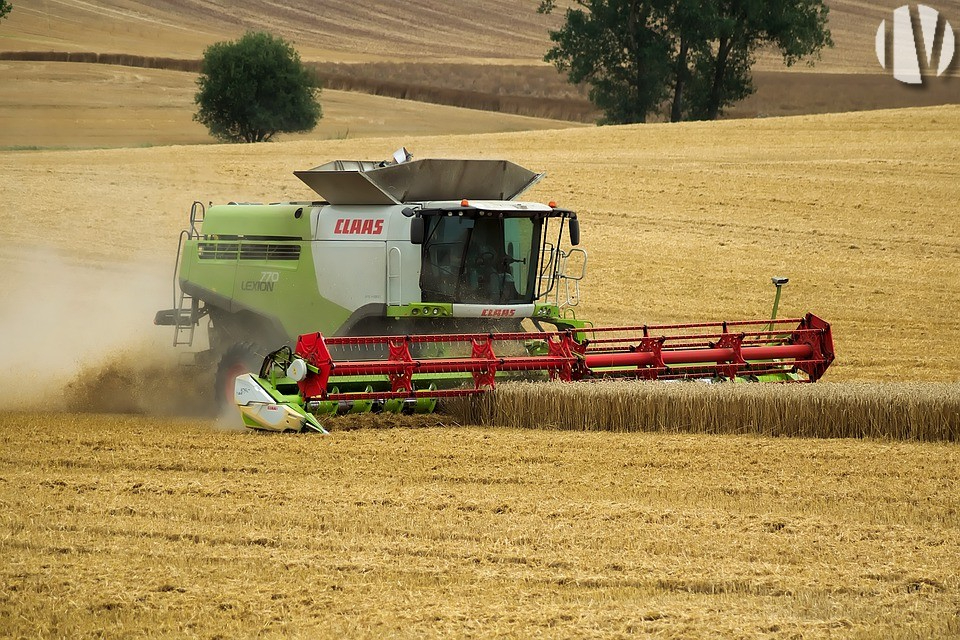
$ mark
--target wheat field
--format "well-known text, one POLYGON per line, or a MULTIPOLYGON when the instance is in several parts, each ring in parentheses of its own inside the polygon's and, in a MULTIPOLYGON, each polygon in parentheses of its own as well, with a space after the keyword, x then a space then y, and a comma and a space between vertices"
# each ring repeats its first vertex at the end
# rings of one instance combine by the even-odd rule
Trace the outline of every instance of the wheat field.
POLYGON ((639 383, 634 381, 604 381, 582 384, 527 382, 500 384, 494 392, 481 397, 444 402, 444 411, 464 423, 515 428, 621 432, 646 431, 666 433, 743 434, 779 437, 862 438, 960 442, 960 384, 928 383, 829 383, 788 385, 639 383))
MULTIPOLYGON (((267 29, 292 42, 307 60, 342 62, 386 61, 473 62, 496 65, 540 62, 549 43, 549 31, 562 24, 562 10, 546 16, 537 13, 538 0, 489 0, 482 4, 451 5, 441 0, 420 0, 410 7, 385 0, 328 0, 322 7, 274 4, 268 9, 253 0, 238 0, 228 6, 194 0, 177 0, 161 4, 134 0, 101 0, 95 3, 78 0, 19 0, 4 23, 1 49, 12 51, 88 51, 196 58, 212 42, 234 38, 251 29, 267 29)), ((878 26, 899 5, 896 1, 867 3, 850 0, 829 1, 829 24, 836 46, 825 51, 815 70, 842 73, 879 73, 873 40, 878 26)), ((960 20, 960 1, 940 0, 934 5, 956 26, 960 20)), ((761 54, 761 67, 782 69, 782 62, 774 55, 761 54)))
MULTIPOLYGON (((959 106, 673 125, 598 128, 326 91, 321 130, 266 146, 213 145, 188 115, 192 78, 172 71, 0 61, 0 110, 0 362, 8 374, 0 402, 0 637, 357 637, 960 638, 960 269, 959 106), (780 316, 814 312, 832 323, 838 359, 817 385, 500 385, 495 395, 427 417, 359 416, 332 420, 330 437, 268 436, 237 430, 229 419, 202 416, 209 375, 181 365, 168 333, 151 325, 154 311, 171 306, 173 255, 191 203, 313 198, 292 173, 337 158, 382 159, 404 144, 418 157, 504 158, 549 174, 528 196, 578 210, 589 260, 577 315, 603 325, 764 318, 772 302, 771 275, 789 276, 780 316)), ((294 6, 265 15, 257 3, 234 2, 230 11, 190 0, 167 4, 21 0, 0 29, 0 50, 86 51, 197 58, 205 45, 261 24, 293 39, 309 61, 532 65, 541 57, 548 27, 527 3, 502 2, 479 33, 473 6, 452 13, 433 0, 407 5, 331 2, 325 18, 294 6), (417 11, 453 44, 438 52, 435 32, 408 28, 417 11), (357 19, 374 6, 385 22, 357 19)), ((823 71, 876 73, 872 33, 890 8, 836 1, 832 12, 838 48, 824 58, 823 71)), ((840 82, 835 107, 851 103, 840 82)), ((956 16, 954 0, 937 8, 956 16)))

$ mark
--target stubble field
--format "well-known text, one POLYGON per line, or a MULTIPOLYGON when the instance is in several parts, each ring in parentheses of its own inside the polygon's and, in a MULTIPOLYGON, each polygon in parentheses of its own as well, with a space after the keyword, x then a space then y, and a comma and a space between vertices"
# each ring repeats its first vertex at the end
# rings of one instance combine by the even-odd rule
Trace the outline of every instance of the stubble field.
MULTIPOLYGON (((204 145, 214 142, 203 125, 193 121, 196 73, 81 63, 0 61, 0 84, 17 87, 19 91, 0 94, 0 149, 16 150, 73 149, 170 145, 204 145)), ((324 115, 317 128, 307 134, 280 136, 285 140, 328 140, 406 135, 412 137, 441 134, 469 134, 567 128, 581 125, 577 123, 448 107, 343 91, 323 90, 321 102, 324 115)))
POLYGON ((957 452, 955 445, 663 434, 567 433, 443 427, 336 431, 332 437, 274 437, 213 431, 203 422, 138 417, 6 414, 0 417, 0 487, 3 564, 0 574, 0 626, 9 637, 280 637, 416 637, 923 638, 960 636, 957 452))

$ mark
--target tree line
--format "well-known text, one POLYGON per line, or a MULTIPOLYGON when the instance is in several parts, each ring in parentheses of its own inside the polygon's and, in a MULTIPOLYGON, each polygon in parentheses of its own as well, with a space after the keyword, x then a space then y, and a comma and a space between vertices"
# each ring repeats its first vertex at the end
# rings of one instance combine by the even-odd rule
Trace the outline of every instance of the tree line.
MULTIPOLYGON (((751 71, 757 51, 765 47, 777 49, 788 67, 806 57, 818 57, 822 48, 834 45, 827 25, 828 7, 820 0, 577 0, 565 11, 565 24, 549 34, 553 45, 544 58, 566 74, 571 83, 588 83, 590 100, 605 114, 601 123, 620 124, 645 122, 651 115, 661 115, 673 121, 716 119, 725 108, 754 93, 751 71)), ((556 0, 541 0, 538 12, 549 13, 556 9, 556 0)))

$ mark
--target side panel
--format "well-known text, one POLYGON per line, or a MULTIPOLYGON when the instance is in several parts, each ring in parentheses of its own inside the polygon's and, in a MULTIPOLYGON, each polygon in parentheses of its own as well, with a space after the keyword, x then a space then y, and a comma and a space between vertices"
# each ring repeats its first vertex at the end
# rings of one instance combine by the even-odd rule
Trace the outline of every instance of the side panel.
POLYGON ((289 336, 295 336, 304 331, 330 330, 338 326, 348 316, 347 312, 319 296, 311 256, 311 243, 302 241, 299 260, 238 260, 236 270, 236 280, 231 311, 250 310, 279 318, 289 336))
POLYGON ((316 275, 321 294, 340 305, 352 310, 371 304, 401 305, 420 301, 420 282, 421 248, 410 243, 410 217, 403 214, 404 206, 359 205, 337 206, 328 205, 311 210, 311 225, 314 239, 316 275))
POLYGON ((299 259, 272 260, 258 258, 256 251, 245 251, 246 241, 223 243, 219 246, 232 245, 231 257, 227 258, 227 252, 212 254, 207 250, 206 257, 198 257, 197 241, 191 241, 184 246, 180 277, 181 287, 208 303, 231 313, 244 312, 278 320, 289 338, 293 338, 302 333, 321 331, 332 335, 350 315, 351 311, 323 298, 319 293, 314 263, 312 242, 287 242, 286 245, 298 245, 300 249, 299 259), (212 292, 205 296, 203 290, 212 292))
POLYGON ((316 280, 323 295, 334 303, 346 309, 355 310, 364 305, 374 303, 386 304, 386 259, 387 255, 385 242, 371 241, 316 241, 313 248, 316 280))

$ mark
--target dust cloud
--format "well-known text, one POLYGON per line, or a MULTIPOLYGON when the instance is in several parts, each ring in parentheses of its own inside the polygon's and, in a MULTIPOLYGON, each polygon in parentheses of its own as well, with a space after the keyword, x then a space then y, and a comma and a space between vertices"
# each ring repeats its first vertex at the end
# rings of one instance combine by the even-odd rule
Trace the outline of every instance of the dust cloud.
POLYGON ((89 262, 48 249, 24 247, 0 254, 0 265, 6 277, 0 290, 0 364, 7 377, 0 387, 0 410, 26 410, 161 414, 196 414, 212 404, 206 396, 212 385, 210 372, 180 365, 186 355, 172 346, 172 328, 153 325, 156 310, 173 306, 173 265, 150 260, 133 260, 113 263, 89 262))

